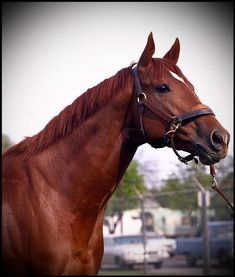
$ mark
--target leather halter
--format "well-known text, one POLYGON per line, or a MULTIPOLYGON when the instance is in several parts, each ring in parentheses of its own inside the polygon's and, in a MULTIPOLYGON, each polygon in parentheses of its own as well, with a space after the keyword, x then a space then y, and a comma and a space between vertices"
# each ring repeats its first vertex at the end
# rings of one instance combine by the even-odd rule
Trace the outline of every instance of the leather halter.
POLYGON ((200 116, 207 115, 214 115, 213 111, 208 107, 202 104, 200 104, 192 108, 192 111, 187 112, 179 115, 175 115, 170 112, 165 105, 164 105, 159 101, 156 105, 156 103, 147 98, 146 94, 142 90, 139 78, 138 79, 137 67, 132 69, 132 70, 135 87, 136 96, 138 108, 139 120, 140 126, 140 130, 146 141, 152 146, 156 148, 165 147, 169 142, 173 150, 178 157, 179 160, 187 165, 187 162, 193 159, 195 155, 191 154, 183 158, 177 151, 174 142, 174 137, 175 133, 180 127, 182 122, 189 120, 192 120, 200 116), (169 131, 165 134, 163 138, 157 139, 154 143, 149 141, 147 137, 144 129, 143 120, 144 108, 146 107, 150 110, 156 115, 164 120, 169 123, 170 127, 169 126, 169 131), (198 109, 199 105, 201 107, 198 109))

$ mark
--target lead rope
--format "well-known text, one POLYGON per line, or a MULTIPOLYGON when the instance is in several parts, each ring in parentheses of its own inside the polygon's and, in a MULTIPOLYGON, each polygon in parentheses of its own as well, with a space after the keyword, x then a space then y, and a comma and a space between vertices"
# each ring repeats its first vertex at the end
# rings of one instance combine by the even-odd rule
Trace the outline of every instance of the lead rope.
MULTIPOLYGON (((221 196, 227 203, 232 210, 232 213, 233 211, 234 213, 234 208, 233 204, 220 189, 217 182, 215 178, 216 172, 215 165, 213 164, 211 165, 210 166, 210 174, 212 177, 212 188, 220 194, 221 196)), ((231 217, 234 217, 233 213, 231 215, 231 217)))

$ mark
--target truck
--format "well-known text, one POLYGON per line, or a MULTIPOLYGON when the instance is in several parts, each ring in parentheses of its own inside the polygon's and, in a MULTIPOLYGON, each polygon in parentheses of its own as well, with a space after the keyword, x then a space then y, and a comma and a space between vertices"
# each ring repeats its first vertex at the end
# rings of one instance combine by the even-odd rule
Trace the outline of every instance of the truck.
MULTIPOLYGON (((208 222, 209 250, 210 248, 210 258, 218 261, 221 266, 228 266, 233 264, 233 221, 215 221, 211 222, 208 222)), ((186 255, 187 266, 195 266, 197 261, 204 258, 203 251, 204 247, 203 246, 203 239, 202 226, 197 229, 194 237, 184 237, 176 238, 176 250, 175 255, 186 255)))

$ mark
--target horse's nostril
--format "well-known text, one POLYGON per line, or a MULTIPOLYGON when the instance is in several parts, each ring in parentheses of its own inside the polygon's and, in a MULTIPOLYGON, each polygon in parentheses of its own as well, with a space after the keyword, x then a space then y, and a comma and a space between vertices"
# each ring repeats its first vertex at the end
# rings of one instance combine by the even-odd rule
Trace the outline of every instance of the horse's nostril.
POLYGON ((224 143, 224 141, 223 137, 219 131, 216 130, 212 132, 210 138, 211 143, 213 147, 217 150, 220 150, 222 147, 224 143))

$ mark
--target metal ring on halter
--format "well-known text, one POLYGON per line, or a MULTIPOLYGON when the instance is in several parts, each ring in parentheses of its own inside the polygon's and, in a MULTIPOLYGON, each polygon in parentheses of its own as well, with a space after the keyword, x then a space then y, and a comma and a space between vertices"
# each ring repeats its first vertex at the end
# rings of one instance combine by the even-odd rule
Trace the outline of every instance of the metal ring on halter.
POLYGON ((137 100, 138 104, 141 100, 140 97, 142 98, 142 96, 145 100, 147 98, 145 93, 142 92, 142 93, 138 95, 137 100))
POLYGON ((170 134, 173 133, 175 133, 179 127, 180 127, 181 123, 177 123, 176 125, 174 124, 172 124, 173 129, 169 131, 165 134, 165 138, 166 137, 170 134))

